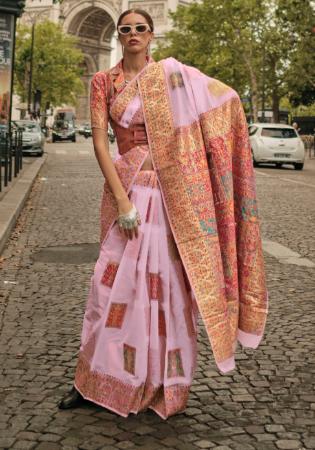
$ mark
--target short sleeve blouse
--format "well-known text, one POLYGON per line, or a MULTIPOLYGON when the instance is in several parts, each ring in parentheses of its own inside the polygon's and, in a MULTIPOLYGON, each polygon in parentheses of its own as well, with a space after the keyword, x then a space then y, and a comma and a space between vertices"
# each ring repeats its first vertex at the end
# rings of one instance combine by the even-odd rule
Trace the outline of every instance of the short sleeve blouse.
POLYGON ((108 78, 105 72, 97 72, 93 77, 91 83, 90 103, 91 125, 92 128, 99 128, 107 131, 108 127, 108 120, 109 116, 108 111, 108 78))

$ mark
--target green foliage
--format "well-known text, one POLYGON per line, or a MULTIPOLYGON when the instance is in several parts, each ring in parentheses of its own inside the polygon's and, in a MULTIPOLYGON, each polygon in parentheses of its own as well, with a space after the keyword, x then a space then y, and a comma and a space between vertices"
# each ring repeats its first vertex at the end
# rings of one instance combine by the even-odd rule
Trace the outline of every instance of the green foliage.
MULTIPOLYGON (((60 26, 48 21, 36 24, 35 31, 34 51, 33 60, 33 92, 37 89, 41 90, 42 94, 42 106, 49 102, 54 106, 60 105, 65 103, 75 105, 78 97, 84 90, 83 84, 81 80, 82 71, 80 66, 83 61, 83 55, 80 49, 77 48, 77 41, 75 37, 64 34, 60 26)), ((31 54, 31 36, 32 32, 30 27, 23 25, 19 25, 17 32, 15 63, 15 67, 16 93, 20 95, 24 101, 27 99, 28 92, 29 74, 31 54)))
MULTIPOLYGON (((233 86, 242 96, 250 94, 253 112, 256 116, 262 100, 262 90, 265 94, 266 105, 273 106, 275 117, 278 113, 280 99, 284 96, 297 91, 297 79, 302 93, 309 76, 314 81, 315 70, 314 57, 314 37, 310 34, 315 22, 312 0, 204 0, 199 3, 193 3, 185 7, 181 6, 171 16, 174 26, 173 30, 168 33, 166 43, 160 44, 154 54, 156 60, 172 56, 187 64, 197 67, 205 73, 233 86)), ((296 101, 306 101, 300 96, 296 101)))

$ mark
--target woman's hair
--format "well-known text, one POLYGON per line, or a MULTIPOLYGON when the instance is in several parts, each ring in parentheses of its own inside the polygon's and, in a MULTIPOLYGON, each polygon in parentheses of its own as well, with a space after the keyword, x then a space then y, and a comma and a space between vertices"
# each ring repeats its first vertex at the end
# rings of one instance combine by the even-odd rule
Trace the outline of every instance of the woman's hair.
POLYGON ((134 9, 129 9, 123 12, 120 16, 117 23, 117 27, 122 24, 121 23, 122 19, 126 16, 132 13, 138 14, 143 16, 146 20, 150 28, 152 33, 154 30, 154 25, 153 20, 149 13, 144 10, 136 8, 134 9))

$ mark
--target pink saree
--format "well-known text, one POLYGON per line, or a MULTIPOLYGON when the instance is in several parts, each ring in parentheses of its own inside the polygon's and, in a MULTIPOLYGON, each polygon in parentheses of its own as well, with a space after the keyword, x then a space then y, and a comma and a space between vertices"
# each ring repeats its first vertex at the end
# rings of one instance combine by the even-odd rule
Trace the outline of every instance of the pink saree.
MULTIPOLYGON (((124 415, 150 407, 164 418, 184 409, 195 368, 196 352, 196 312, 198 308, 204 322, 217 366, 223 373, 235 368, 234 355, 237 343, 256 348, 263 336, 268 306, 251 155, 245 118, 239 98, 231 88, 170 58, 157 63, 151 63, 109 103, 110 118, 126 128, 140 115, 145 122, 149 146, 136 146, 116 160, 115 166, 125 188, 141 212, 142 225, 139 242, 126 242, 118 235, 116 222, 117 214, 116 203, 105 181, 101 219, 102 232, 100 257, 96 265, 84 320, 80 352, 75 384, 84 397, 124 415), (156 170, 140 173, 140 168, 149 151, 156 170)), ((92 125, 102 127, 108 119, 106 103, 110 91, 112 71, 95 74, 92 101, 92 125)))
MULTIPOLYGON (((115 165, 132 201, 136 206, 142 220, 138 238, 130 241, 120 234, 116 223, 112 223, 102 241, 99 257, 93 275, 84 318, 79 359, 75 379, 75 386, 83 397, 126 417, 130 413, 136 413, 150 407, 164 419, 185 409, 196 363, 196 334, 197 308, 172 235, 155 171, 151 170, 139 170, 149 151, 148 145, 135 147, 116 159, 115 165)), ((144 119, 139 93, 135 90, 135 96, 128 101, 129 87, 124 89, 109 103, 109 119, 124 127, 143 123, 144 119)), ((103 232, 109 214, 108 197, 110 193, 105 182, 101 219, 103 232)), ((103 116, 91 116, 94 126, 103 126, 103 116)), ((93 93, 92 102, 98 101, 99 90, 102 96, 107 92, 97 87, 93 93)))

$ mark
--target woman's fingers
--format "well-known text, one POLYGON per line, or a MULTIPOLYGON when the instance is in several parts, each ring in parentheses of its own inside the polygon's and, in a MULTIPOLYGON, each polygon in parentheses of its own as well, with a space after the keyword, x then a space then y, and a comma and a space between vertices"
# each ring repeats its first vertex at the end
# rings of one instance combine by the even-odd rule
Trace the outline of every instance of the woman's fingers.
POLYGON ((138 238, 139 233, 137 224, 135 227, 131 229, 127 229, 120 226, 118 227, 121 234, 124 234, 127 239, 131 240, 134 238, 132 237, 138 238))

